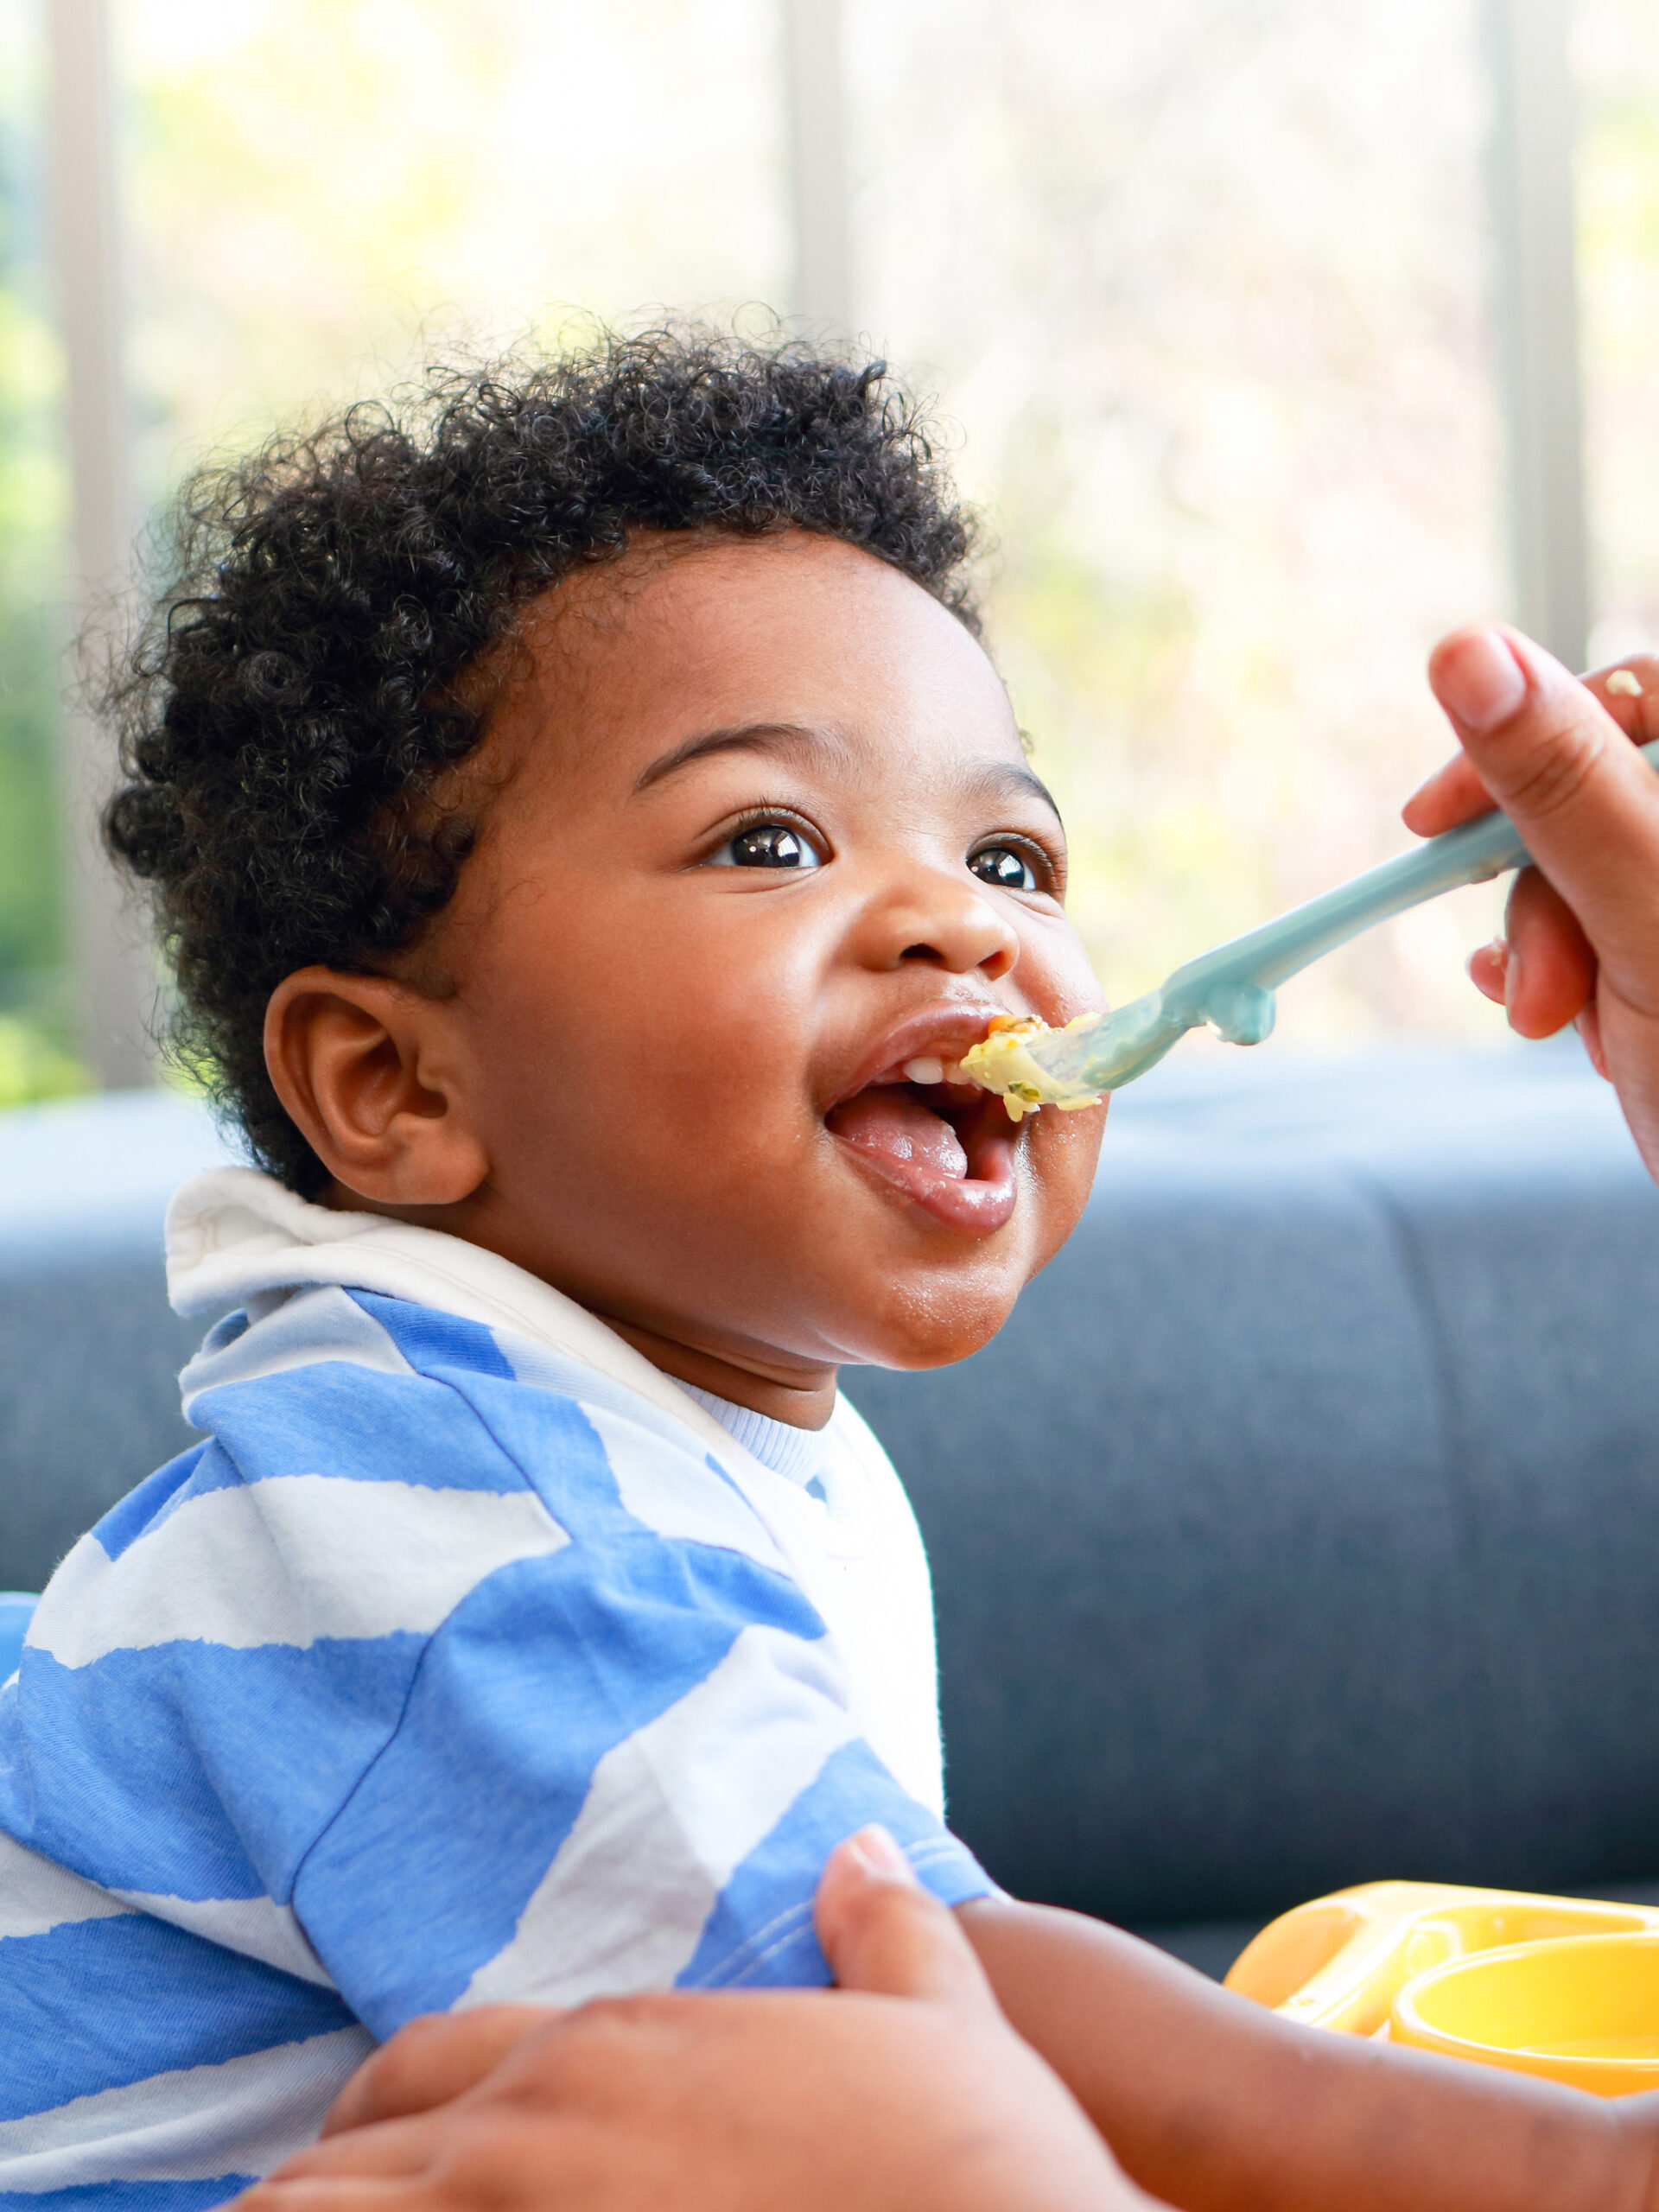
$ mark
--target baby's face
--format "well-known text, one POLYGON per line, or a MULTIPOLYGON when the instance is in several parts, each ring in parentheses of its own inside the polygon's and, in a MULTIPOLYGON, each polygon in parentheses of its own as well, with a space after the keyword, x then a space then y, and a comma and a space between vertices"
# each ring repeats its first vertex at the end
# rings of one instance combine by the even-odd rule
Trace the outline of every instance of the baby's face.
POLYGON ((1065 845, 1056 810, 1026 762, 1005 692, 981 647, 925 592, 877 560, 836 542, 790 536, 649 543, 572 580, 536 607, 474 774, 504 779, 453 904, 410 972, 434 983, 488 1178, 442 1224, 506 1255, 614 1324, 671 1373, 805 1421, 838 1363, 927 1367, 982 1344, 1074 1224, 1090 1185, 1105 1110, 1040 1114, 1014 1128, 992 1095, 926 1081, 1006 1012, 1062 1022, 1102 1000, 1063 906, 1065 845))

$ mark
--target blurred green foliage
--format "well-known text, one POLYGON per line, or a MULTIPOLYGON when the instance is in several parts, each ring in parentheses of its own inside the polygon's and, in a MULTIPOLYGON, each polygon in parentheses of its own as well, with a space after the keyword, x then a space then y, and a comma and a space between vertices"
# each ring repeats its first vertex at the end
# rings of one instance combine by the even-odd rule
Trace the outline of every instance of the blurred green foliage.
POLYGON ((55 736, 62 666, 62 534, 64 531, 64 467, 58 446, 58 402, 63 367, 42 302, 42 256, 40 252, 40 25, 23 9, 7 9, 0 21, 0 1103, 10 1105, 82 1088, 85 1079, 67 1052, 67 988, 55 736))
POLYGON ((54 749, 57 663, 46 610, 12 601, 0 632, 0 1002, 10 1007, 45 999, 62 957, 54 749))
POLYGON ((67 1016, 55 736, 63 652, 60 610, 66 478, 56 430, 62 364, 43 308, 38 188, 39 54, 29 35, 39 28, 12 9, 0 25, 0 1104, 13 1104, 82 1088, 86 1079, 66 1050, 67 1016))
POLYGON ((0 1016, 0 1109, 79 1093, 91 1087, 86 1071, 74 1059, 56 1046, 38 1025, 16 1017, 0 1016))

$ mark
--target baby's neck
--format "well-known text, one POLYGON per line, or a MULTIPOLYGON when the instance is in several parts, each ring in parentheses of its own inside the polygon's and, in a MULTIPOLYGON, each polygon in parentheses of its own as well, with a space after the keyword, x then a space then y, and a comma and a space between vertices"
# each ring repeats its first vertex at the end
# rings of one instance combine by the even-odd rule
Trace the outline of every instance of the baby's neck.
POLYGON ((783 1368, 760 1358, 740 1361, 665 1338, 636 1325, 601 1313, 597 1316, 660 1370, 675 1379, 771 1419, 807 1430, 821 1429, 830 1420, 836 1401, 838 1369, 830 1365, 783 1368))
MULTIPOLYGON (((834 1364, 787 1361, 758 1348, 719 1352, 660 1335, 582 1299, 580 1302, 665 1374, 771 1419, 807 1430, 821 1429, 831 1417, 836 1399, 838 1370, 834 1364)), ((451 1206, 416 1206, 378 1202, 332 1181, 317 1202, 338 1211, 368 1212, 461 1237, 536 1270, 525 1255, 486 1230, 472 1200, 451 1206)), ((553 1287, 571 1294, 567 1286, 549 1276, 553 1287)))

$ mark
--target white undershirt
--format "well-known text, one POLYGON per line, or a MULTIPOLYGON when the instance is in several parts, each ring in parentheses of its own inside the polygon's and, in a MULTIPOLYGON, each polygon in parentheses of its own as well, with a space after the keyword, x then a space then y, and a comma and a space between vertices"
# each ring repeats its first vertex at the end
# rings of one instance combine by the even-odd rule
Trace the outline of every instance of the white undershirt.
POLYGON ((683 1382, 680 1387, 712 1414, 753 1457, 820 1500, 826 1497, 823 1476, 828 1452, 824 1433, 780 1421, 683 1382))

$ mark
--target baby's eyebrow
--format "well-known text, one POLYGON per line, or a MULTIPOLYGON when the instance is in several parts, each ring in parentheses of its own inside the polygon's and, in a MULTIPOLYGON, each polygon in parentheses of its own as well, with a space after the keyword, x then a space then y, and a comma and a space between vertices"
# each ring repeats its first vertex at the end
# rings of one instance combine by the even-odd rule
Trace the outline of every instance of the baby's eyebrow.
MULTIPOLYGON (((823 750, 840 749, 842 741, 835 732, 793 723, 764 721, 719 728, 690 737, 648 765, 635 780, 635 792, 641 792, 685 766, 705 757, 735 750, 763 752, 803 747, 823 750)), ((1027 766, 994 759, 976 765, 964 774, 965 785, 976 796, 986 800, 1017 796, 1034 798, 1060 820, 1058 805, 1043 781, 1027 766)))
POLYGON ((824 747, 836 742, 829 733, 801 725, 774 722, 757 723, 719 728, 691 737, 652 762, 636 779, 635 791, 641 792, 691 762, 713 754, 733 750, 772 751, 798 746, 824 747))
POLYGON ((997 760, 986 762, 974 769, 965 779, 969 789, 985 799, 1016 796, 1033 798, 1061 821, 1058 803, 1042 780, 1028 768, 1012 763, 997 760))

